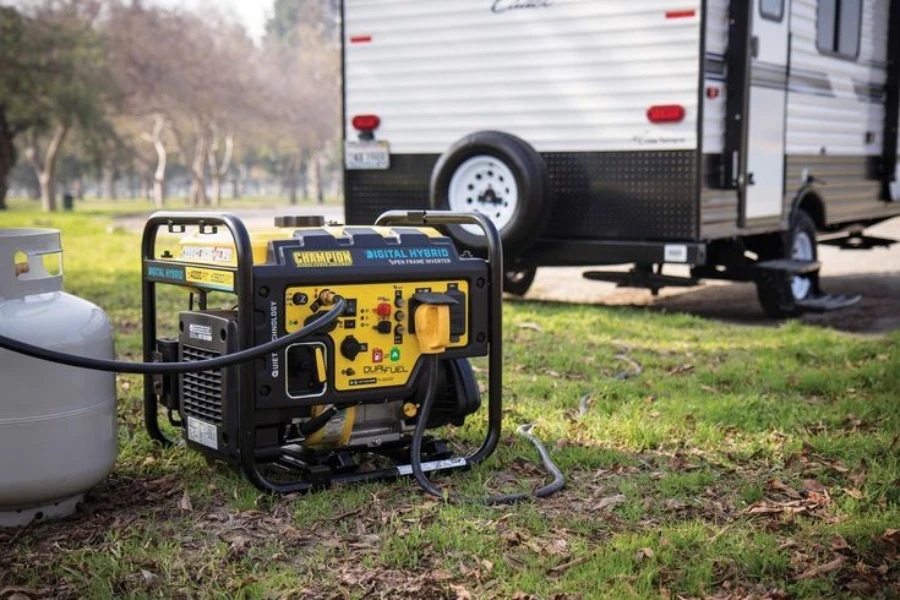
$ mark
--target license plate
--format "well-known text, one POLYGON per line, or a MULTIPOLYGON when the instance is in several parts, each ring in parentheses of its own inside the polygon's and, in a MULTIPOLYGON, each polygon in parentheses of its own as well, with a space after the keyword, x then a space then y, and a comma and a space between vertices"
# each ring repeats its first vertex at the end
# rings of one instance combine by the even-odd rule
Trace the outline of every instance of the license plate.
POLYGON ((390 167, 389 143, 385 141, 345 141, 345 164, 347 169, 368 170, 384 170, 390 167))

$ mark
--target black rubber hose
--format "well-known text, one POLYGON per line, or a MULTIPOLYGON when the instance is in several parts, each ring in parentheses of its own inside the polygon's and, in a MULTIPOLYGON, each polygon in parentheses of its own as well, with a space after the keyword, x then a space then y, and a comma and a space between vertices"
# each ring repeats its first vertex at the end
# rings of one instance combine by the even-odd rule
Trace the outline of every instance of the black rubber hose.
POLYGON ((320 332, 333 324, 344 311, 346 303, 342 297, 335 295, 334 304, 322 317, 290 334, 251 348, 214 358, 188 362, 170 362, 140 363, 85 357, 42 348, 15 339, 0 335, 0 348, 8 350, 35 358, 65 365, 99 371, 150 375, 191 373, 234 366, 282 349, 309 336, 320 332))
POLYGON ((520 428, 519 432, 529 438, 536 448, 546 469, 554 478, 551 483, 532 492, 474 498, 465 497, 454 493, 445 492, 433 484, 426 476, 422 469, 421 460, 421 452, 424 435, 435 398, 440 364, 436 354, 429 358, 427 391, 421 407, 411 446, 411 468, 417 483, 428 493, 440 498, 447 498, 462 502, 489 505, 511 504, 536 497, 540 498, 547 497, 563 488, 565 481, 564 475, 553 461, 543 444, 525 428, 520 428))

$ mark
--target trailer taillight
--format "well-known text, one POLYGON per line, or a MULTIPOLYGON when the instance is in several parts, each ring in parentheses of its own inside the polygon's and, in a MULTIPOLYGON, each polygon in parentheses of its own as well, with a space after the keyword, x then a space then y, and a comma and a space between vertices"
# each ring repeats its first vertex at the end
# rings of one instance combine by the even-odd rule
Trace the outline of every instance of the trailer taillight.
POLYGON ((684 107, 680 105, 656 105, 650 107, 647 111, 647 117, 650 122, 655 123, 674 123, 681 122, 685 117, 686 112, 684 107))
POLYGON ((352 118, 352 126, 359 131, 366 131, 371 132, 378 128, 380 124, 380 118, 376 115, 357 115, 352 118))

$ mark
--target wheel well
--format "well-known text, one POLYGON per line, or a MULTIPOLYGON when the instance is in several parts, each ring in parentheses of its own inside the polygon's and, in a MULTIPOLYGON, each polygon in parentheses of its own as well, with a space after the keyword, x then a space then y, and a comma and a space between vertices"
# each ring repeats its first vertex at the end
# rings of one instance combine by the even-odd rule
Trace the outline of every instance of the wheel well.
POLYGON ((806 193, 801 196, 799 201, 795 205, 794 211, 801 209, 811 216, 818 230, 824 230, 826 225, 825 218, 825 211, 824 204, 817 194, 813 193, 806 193))

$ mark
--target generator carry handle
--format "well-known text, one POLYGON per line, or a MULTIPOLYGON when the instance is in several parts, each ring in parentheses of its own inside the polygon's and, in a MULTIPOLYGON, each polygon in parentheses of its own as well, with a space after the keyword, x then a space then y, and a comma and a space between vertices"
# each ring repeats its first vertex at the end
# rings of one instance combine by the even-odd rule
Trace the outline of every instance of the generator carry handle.
POLYGON ((482 461, 493 452, 499 441, 502 430, 502 393, 503 389, 502 318, 503 258, 500 235, 494 224, 484 215, 476 213, 461 213, 449 211, 412 211, 392 210, 382 214, 375 220, 375 226, 395 226, 399 225, 414 226, 475 225, 481 228, 487 241, 490 284, 490 323, 488 411, 488 431, 482 446, 474 453, 465 459, 469 465, 482 461))

